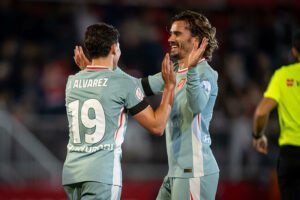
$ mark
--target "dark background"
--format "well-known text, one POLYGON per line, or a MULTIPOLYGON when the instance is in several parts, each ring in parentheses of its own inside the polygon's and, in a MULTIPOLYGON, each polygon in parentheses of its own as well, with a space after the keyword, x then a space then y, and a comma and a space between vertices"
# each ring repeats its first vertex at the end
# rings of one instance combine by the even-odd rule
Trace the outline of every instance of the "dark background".
MULTIPOLYGON (((68 127, 65 110, 64 93, 67 76, 79 71, 73 60, 73 50, 76 45, 81 45, 85 29, 88 25, 101 21, 114 25, 120 32, 122 38, 120 42, 122 53, 119 65, 126 72, 136 77, 142 77, 159 72, 162 59, 165 53, 169 51, 168 37, 171 17, 186 8, 203 13, 216 28, 219 45, 210 64, 219 74, 219 92, 210 128, 212 140, 212 149, 220 168, 220 181, 216 199, 278 199, 275 171, 278 151, 277 139, 280 131, 276 111, 272 112, 267 130, 269 141, 268 155, 264 156, 256 152, 252 145, 252 119, 254 111, 266 88, 272 74, 278 68, 296 61, 291 52, 291 35, 300 25, 300 1, 287 1, 273 0, 257 1, 245 0, 215 0, 211 1, 179 0, 160 0, 72 1, 44 0, 36 1, 17 1, 1 0, 0 5, 0 199, 66 199, 61 186, 61 167, 66 155, 66 146, 68 138, 68 127)), ((122 199, 154 199, 162 181, 167 172, 167 158, 164 137, 154 137, 130 118, 123 148, 123 157, 122 161, 124 183, 122 199)), ((150 98, 152 105, 156 107, 161 100, 160 96, 150 98)))

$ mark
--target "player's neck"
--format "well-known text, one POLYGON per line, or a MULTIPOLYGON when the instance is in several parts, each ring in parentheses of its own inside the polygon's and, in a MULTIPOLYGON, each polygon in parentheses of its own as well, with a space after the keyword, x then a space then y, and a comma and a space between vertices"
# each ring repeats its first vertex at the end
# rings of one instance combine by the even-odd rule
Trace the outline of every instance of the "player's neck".
POLYGON ((103 57, 92 59, 92 64, 90 65, 95 66, 101 66, 108 67, 109 70, 113 70, 113 61, 110 56, 108 56, 104 58, 103 57))
POLYGON ((186 64, 185 60, 187 59, 184 58, 180 60, 178 60, 179 68, 180 70, 183 69, 187 68, 189 66, 186 66, 185 62, 186 64))

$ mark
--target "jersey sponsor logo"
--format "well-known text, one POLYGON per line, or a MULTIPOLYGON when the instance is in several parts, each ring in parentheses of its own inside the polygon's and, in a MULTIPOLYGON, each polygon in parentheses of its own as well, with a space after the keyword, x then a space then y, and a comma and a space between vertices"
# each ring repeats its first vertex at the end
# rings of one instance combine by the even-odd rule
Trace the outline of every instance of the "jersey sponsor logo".
POLYGON ((108 78, 104 78, 102 79, 84 79, 80 80, 82 79, 77 80, 77 79, 74 81, 73 88, 81 88, 98 87, 107 87, 107 84, 108 78))
POLYGON ((286 83, 288 87, 292 87, 294 84, 294 79, 286 79, 286 83))
POLYGON ((186 81, 186 78, 182 78, 179 82, 176 88, 176 92, 180 91, 186 81))
POLYGON ((69 143, 67 146, 68 151, 71 152, 78 152, 93 153, 97 151, 102 150, 112 151, 114 149, 114 145, 112 144, 101 144, 97 146, 91 146, 91 147, 84 145, 79 146, 75 146, 69 143))
POLYGON ((142 100, 144 99, 144 97, 143 93, 139 87, 136 89, 136 95, 137 99, 142 100))

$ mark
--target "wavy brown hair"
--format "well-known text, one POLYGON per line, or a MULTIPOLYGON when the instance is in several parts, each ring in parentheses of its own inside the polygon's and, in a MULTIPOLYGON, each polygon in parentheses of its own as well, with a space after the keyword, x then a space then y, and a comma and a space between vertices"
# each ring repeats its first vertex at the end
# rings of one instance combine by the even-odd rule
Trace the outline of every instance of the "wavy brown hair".
POLYGON ((186 10, 174 16, 171 20, 172 25, 175 21, 185 21, 189 25, 188 29, 190 30, 193 37, 199 36, 200 42, 204 36, 205 37, 208 38, 208 44, 205 51, 203 56, 208 60, 210 61, 212 57, 212 52, 213 54, 214 50, 218 48, 218 43, 216 37, 216 28, 212 26, 207 18, 203 15, 194 11, 186 10))

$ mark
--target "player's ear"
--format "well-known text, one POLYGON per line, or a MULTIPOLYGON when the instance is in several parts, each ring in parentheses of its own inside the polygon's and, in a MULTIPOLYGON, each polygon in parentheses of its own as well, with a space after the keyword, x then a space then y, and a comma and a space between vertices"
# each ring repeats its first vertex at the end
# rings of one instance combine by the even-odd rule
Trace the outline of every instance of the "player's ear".
POLYGON ((111 51, 113 55, 116 55, 118 47, 117 44, 112 44, 111 47, 111 51))
POLYGON ((299 59, 300 55, 296 48, 293 47, 292 50, 293 54, 297 59, 298 57, 299 59))

